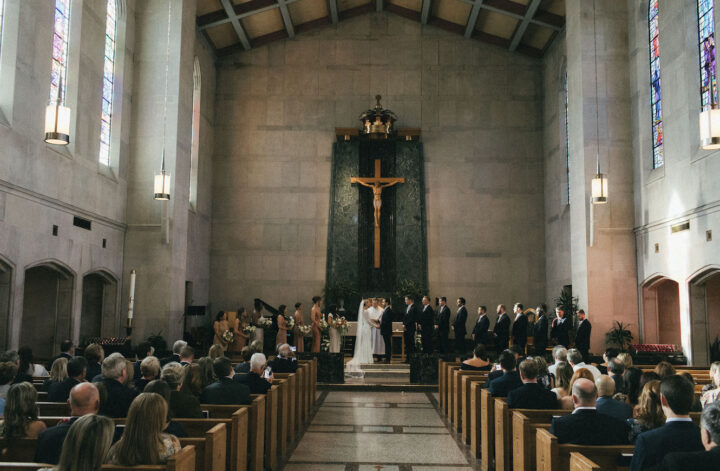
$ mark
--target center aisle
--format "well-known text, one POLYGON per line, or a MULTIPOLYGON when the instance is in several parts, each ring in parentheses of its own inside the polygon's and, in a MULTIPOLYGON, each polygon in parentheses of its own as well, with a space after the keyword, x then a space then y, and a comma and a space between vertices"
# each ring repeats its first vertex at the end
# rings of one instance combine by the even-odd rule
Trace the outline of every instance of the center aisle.
POLYGON ((344 392, 333 391, 320 394, 320 407, 285 467, 284 471, 307 471, 316 470, 339 471, 374 471, 380 469, 384 471, 469 471, 473 469, 464 451, 460 447, 440 416, 429 393, 377 392, 344 392))

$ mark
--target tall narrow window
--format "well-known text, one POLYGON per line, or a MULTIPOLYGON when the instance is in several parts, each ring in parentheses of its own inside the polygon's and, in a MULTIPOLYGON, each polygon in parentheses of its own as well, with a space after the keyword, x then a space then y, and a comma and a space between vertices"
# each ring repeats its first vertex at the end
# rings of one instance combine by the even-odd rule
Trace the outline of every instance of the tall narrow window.
POLYGON ((58 96, 58 87, 62 78, 62 90, 59 90, 60 96, 64 101, 65 92, 67 81, 67 65, 70 15, 70 4, 71 0, 55 0, 55 7, 53 45, 50 96, 50 102, 54 102, 58 96))
POLYGON ((0 49, 1 51, 2 41, 3 24, 4 14, 4 0, 0 0, 0 49))
POLYGON ((700 86, 701 96, 701 105, 703 109, 713 103, 718 104, 717 96, 718 97, 716 77, 715 47, 714 40, 714 4, 713 0, 698 0, 698 25, 700 70, 701 82, 700 86))
POLYGON ((566 188, 567 204, 570 204, 570 160, 569 137, 568 100, 568 80, 567 73, 566 71, 563 78, 564 82, 564 114, 565 136, 565 152, 566 174, 566 188))
POLYGON ((190 176, 190 184, 189 199, 191 206, 195 207, 197 203, 198 170, 199 158, 200 123, 201 117, 201 71, 199 61, 195 56, 193 82, 192 126, 191 147, 190 176))
POLYGON ((106 16, 104 59, 101 120, 99 162, 104 165, 110 165, 110 144, 112 123, 115 62, 116 34, 116 4, 115 0, 106 0, 107 5, 106 16))
POLYGON ((649 46, 651 97, 651 113, 653 142, 652 146, 653 150, 653 168, 657 168, 664 165, 663 141, 663 130, 661 96, 660 58, 658 25, 658 0, 650 0, 649 5, 648 19, 649 33, 649 46))

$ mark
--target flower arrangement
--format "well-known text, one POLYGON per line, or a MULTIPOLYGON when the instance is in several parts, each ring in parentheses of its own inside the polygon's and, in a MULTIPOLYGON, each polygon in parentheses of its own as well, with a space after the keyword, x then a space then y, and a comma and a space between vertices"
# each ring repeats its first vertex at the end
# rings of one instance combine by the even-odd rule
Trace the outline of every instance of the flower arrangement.
POLYGON ((223 340, 224 340, 228 343, 232 343, 234 338, 234 333, 230 330, 226 330, 222 335, 223 340))
POLYGON ((323 318, 320 322, 319 327, 321 332, 325 332, 327 331, 329 327, 328 322, 324 319, 323 318))
POLYGON ((345 335, 347 333, 348 329, 348 322, 344 316, 341 316, 336 319, 335 319, 333 323, 333 327, 337 329, 341 335, 345 335))
POLYGON ((328 335, 322 335, 321 346, 321 351, 328 352, 330 351, 330 340, 328 335))
POLYGON ((295 326, 295 322, 292 316, 286 316, 286 326, 287 330, 292 330, 295 326))
POLYGON ((301 333, 304 337, 310 337, 312 334, 312 327, 309 325, 302 325, 304 326, 300 326, 299 329, 301 333))
POLYGON ((256 327, 252 325, 249 325, 243 328, 243 333, 244 333, 250 336, 254 335, 256 328, 256 327))
POLYGON ((258 321, 258 327, 265 329, 271 328, 272 326, 272 319, 270 318, 261 317, 258 321))
POLYGON ((414 341, 415 347, 417 350, 418 351, 422 351, 422 343, 421 336, 420 332, 416 331, 414 335, 414 341))

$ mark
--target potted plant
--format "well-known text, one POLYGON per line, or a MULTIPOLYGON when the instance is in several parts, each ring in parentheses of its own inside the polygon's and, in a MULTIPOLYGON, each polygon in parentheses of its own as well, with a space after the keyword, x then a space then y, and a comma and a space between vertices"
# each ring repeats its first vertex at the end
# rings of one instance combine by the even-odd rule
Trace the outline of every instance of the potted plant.
POLYGON ((606 345, 609 347, 617 347, 623 352, 627 352, 629 346, 633 340, 632 332, 627 328, 631 324, 624 324, 618 321, 614 321, 614 327, 606 333, 606 345))
POLYGON ((353 286, 346 282, 340 281, 331 284, 329 283, 324 287, 323 292, 325 307, 334 304, 340 306, 343 310, 345 301, 351 300, 358 295, 358 290, 353 286))
POLYGON ((405 279, 398 282, 394 291, 393 296, 397 302, 401 302, 405 295, 413 295, 415 303, 419 303, 424 295, 428 295, 427 289, 420 283, 413 280, 405 279))

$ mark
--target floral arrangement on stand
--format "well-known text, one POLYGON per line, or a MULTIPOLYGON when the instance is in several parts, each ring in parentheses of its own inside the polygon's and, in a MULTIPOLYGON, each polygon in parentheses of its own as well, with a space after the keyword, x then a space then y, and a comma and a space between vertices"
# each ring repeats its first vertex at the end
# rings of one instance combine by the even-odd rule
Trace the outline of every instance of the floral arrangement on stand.
POLYGON ((234 334, 231 330, 227 330, 223 332, 222 337, 224 341, 228 343, 232 343, 234 339, 234 334))
POLYGON ((321 351, 325 352, 329 352, 330 350, 330 341, 329 336, 324 333, 323 334, 321 338, 321 351))
POLYGON ((302 325, 304 326, 300 326, 299 329, 301 333, 304 337, 310 337, 312 334, 312 326, 310 325, 302 325))
POLYGON ((249 325, 243 328, 243 333, 247 334, 247 335, 252 337, 254 334, 256 330, 256 327, 252 325, 249 325))
POLYGON ((329 352, 330 348, 329 329, 330 327, 324 315, 320 322, 319 326, 321 334, 321 351, 329 352))
POLYGON ((336 328, 340 334, 342 336, 346 335, 348 330, 348 322, 344 316, 340 316, 333 321, 333 325, 332 327, 336 328))
POLYGON ((419 331, 416 331, 414 335, 414 342, 416 350, 416 351, 421 352, 422 350, 422 342, 421 335, 419 331))

